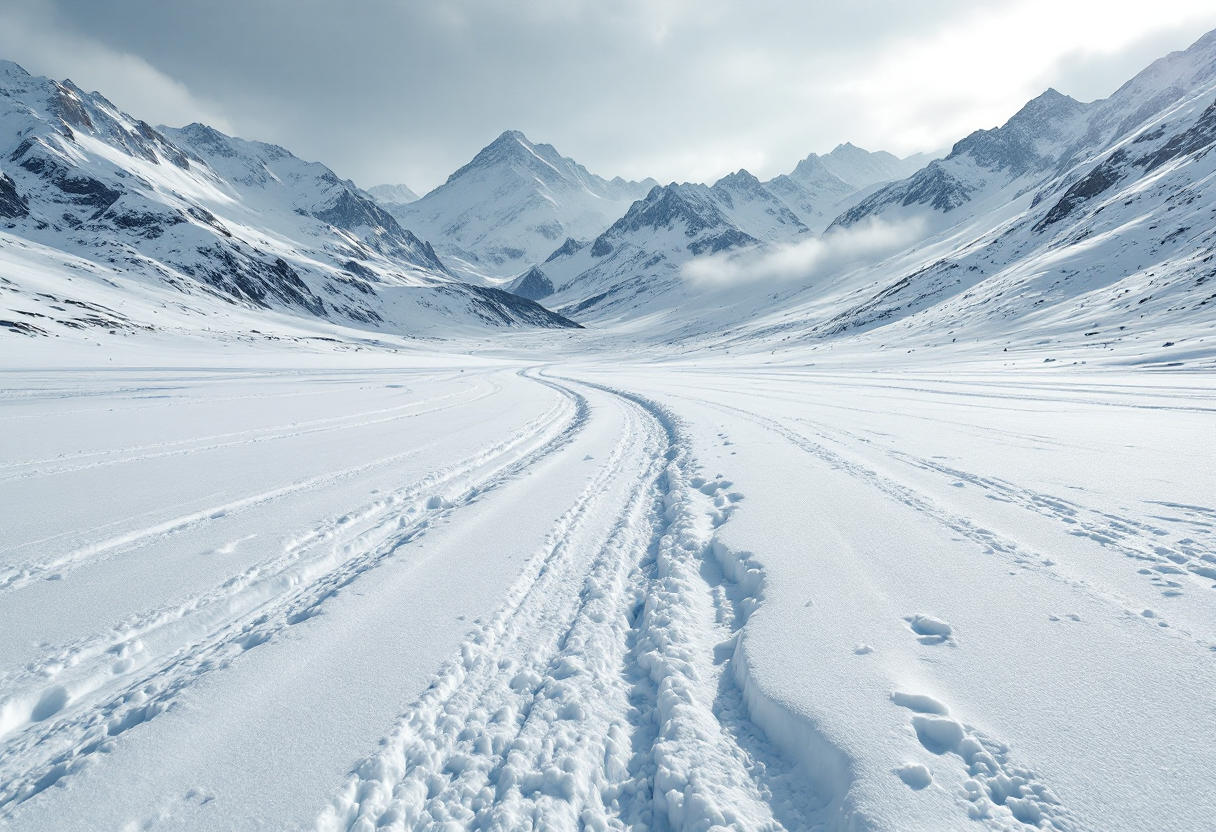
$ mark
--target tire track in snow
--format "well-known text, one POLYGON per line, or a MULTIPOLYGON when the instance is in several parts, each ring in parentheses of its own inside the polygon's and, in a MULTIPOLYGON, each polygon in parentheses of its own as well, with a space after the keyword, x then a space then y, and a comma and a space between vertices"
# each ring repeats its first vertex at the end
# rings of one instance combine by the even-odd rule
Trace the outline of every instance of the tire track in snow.
POLYGON ((57 457, 0 464, 0 472, 39 465, 58 466, 12 472, 0 476, 0 481, 58 475, 77 471, 183 455, 187 455, 336 431, 355 429, 415 417, 469 404, 492 395, 502 389, 496 388, 481 393, 471 398, 454 401, 446 405, 408 413, 400 412, 447 399, 457 399, 464 394, 459 393, 363 413, 356 417, 348 415, 319 419, 287 426, 275 426, 124 448, 87 452, 75 455, 67 461, 57 457), (81 460, 99 456, 117 457, 86 462, 81 460), (356 418, 378 415, 382 418, 351 421, 356 418))
POLYGON ((786 762, 749 718, 741 671, 733 665, 734 636, 757 601, 761 575, 743 559, 710 547, 713 533, 741 499, 724 479, 688 478, 695 465, 673 417, 653 403, 628 393, 588 384, 619 398, 630 422, 611 457, 556 525, 495 617, 482 625, 382 744, 382 750, 363 762, 317 822, 321 830, 428 829, 447 823, 474 829, 801 829, 836 810, 831 793, 819 801, 804 769, 786 762), (725 580, 714 561, 717 553, 737 580, 725 580), (615 519, 606 530, 594 522, 608 510, 615 519), (618 508, 609 494, 630 495, 618 508))
POLYGON ((0 702, 0 807, 27 800, 83 766, 92 754, 112 750, 117 736, 170 708, 180 692, 208 673, 225 667, 244 651, 267 643, 279 632, 319 613, 327 600, 423 534, 429 526, 524 473, 528 468, 564 447, 583 429, 590 415, 586 399, 575 392, 542 381, 560 392, 563 402, 525 426, 519 433, 483 448, 463 460, 385 495, 357 512, 344 514, 297 535, 276 560, 255 566, 183 604, 142 614, 109 631, 49 653, 16 678, 3 679, 4 698, 0 702))
POLYGON ((1196 583, 1216 587, 1216 538, 1213 534, 1213 511, 1202 507, 1163 505, 1184 517, 1164 516, 1153 518, 1182 527, 1182 531, 1175 533, 1163 526, 1084 506, 1077 501, 1021 487, 996 477, 975 474, 891 449, 884 449, 888 455, 905 463, 983 489, 989 498, 1018 506, 1067 526, 1069 534, 1087 538, 1134 561, 1140 574, 1146 575, 1168 597, 1179 594, 1185 585, 1178 580, 1188 578, 1187 584, 1196 583))
MULTIPOLYGON (((378 468, 400 462, 434 445, 430 442, 415 446, 407 451, 336 471, 332 471, 274 489, 200 509, 139 529, 134 529, 114 537, 84 545, 51 559, 8 566, 0 575, 0 594, 78 567, 102 554, 119 551, 148 539, 179 532, 201 523, 222 518, 244 510, 331 485, 378 468)), ((441 411, 484 398, 479 396, 471 400, 412 414, 408 414, 346 426, 359 427, 441 411)), ((60 535, 29 542, 7 550, 11 552, 30 546, 46 543, 60 537, 80 532, 66 532, 60 535)), ((165 456, 214 450, 225 446, 215 445, 202 448, 156 455, 165 456)), ((256 438, 227 444, 242 445, 268 440, 256 438)), ((269 440, 304 435, 313 431, 303 431, 287 436, 273 436, 269 440)), ((552 412, 533 421, 544 424, 552 416, 552 412)), ((321 428, 315 432, 344 429, 340 428, 321 428)))
MULTIPOLYGON (((1216 554, 1212 530, 1216 512, 1203 507, 1163 504, 1183 517, 1165 516, 1155 518, 1181 527, 1182 531, 1173 534, 1163 526, 1087 507, 1073 500, 1024 488, 998 478, 979 475, 877 444, 850 432, 806 419, 796 419, 824 441, 845 444, 834 433, 882 451, 889 459, 950 478, 955 487, 969 484, 985 491, 988 498, 1058 521, 1071 535, 1091 539, 1104 549, 1121 554, 1167 598, 1182 595, 1184 589, 1194 585, 1216 587, 1216 554)), ((929 499, 914 496, 918 493, 864 466, 846 461, 841 463, 861 472, 884 490, 984 546, 986 555, 996 553, 1011 557, 1015 565, 1036 570, 1069 583, 1135 617, 1145 618, 1135 600, 1103 594, 1090 583, 1069 579, 1054 570, 1055 560, 1018 542, 999 535, 953 513, 929 499)), ((1147 619, 1152 626, 1171 629, 1215 651, 1210 634, 1195 634, 1181 627, 1173 628, 1154 611, 1147 619)))

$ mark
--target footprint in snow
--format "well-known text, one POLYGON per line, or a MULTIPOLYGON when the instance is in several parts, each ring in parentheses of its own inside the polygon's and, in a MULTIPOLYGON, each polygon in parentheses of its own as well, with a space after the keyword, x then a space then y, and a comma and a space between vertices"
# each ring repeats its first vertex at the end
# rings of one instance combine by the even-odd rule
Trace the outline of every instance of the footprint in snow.
MULTIPOLYGON (((927 751, 944 759, 959 758, 969 778, 964 785, 969 803, 968 816, 975 820, 998 817, 1007 814, 1015 820, 1033 827, 1040 827, 1042 821, 1063 811, 1059 800, 1033 771, 1015 764, 1009 759, 1010 749, 950 716, 945 704, 928 695, 893 692, 890 697, 894 704, 912 711, 911 726, 921 746, 927 751)), ((892 771, 906 784, 917 791, 933 783, 931 772, 921 764, 907 762, 892 771)))
POLYGON ((920 643, 931 645, 941 644, 952 640, 952 628, 950 624, 937 618, 927 615, 917 614, 904 617, 910 628, 917 636, 920 643))

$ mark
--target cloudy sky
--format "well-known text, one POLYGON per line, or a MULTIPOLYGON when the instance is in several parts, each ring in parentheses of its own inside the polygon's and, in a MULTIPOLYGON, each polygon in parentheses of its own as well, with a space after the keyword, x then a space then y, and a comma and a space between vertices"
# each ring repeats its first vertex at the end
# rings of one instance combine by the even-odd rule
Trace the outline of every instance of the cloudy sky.
POLYGON ((996 126, 1049 85, 1085 101, 1106 96, 1150 61, 1216 27, 1216 4, 1209 0, 848 0, 330 0, 5 0, 0 6, 0 57, 17 61, 33 73, 72 80, 149 122, 178 126, 198 119, 241 137, 279 143, 303 158, 319 160, 363 186, 402 181, 421 193, 432 188, 505 129, 520 129, 536 142, 548 142, 602 176, 707 182, 742 166, 763 177, 790 170, 798 159, 845 141, 902 155, 944 147, 976 128, 996 126))

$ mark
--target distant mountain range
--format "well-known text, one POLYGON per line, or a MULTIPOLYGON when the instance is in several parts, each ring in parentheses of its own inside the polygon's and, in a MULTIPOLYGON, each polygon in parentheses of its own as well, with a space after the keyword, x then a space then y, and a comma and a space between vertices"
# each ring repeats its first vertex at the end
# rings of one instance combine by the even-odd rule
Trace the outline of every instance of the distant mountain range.
POLYGON ((171 297, 189 298, 195 315, 232 305, 385 333, 436 334, 488 327, 603 327, 642 319, 662 338, 833 338, 882 331, 886 339, 999 338, 1030 331, 1117 339, 1211 316, 1214 248, 1210 182, 1216 181, 1216 32, 1157 61, 1105 100, 1085 104, 1049 89, 997 128, 975 131, 940 158, 922 154, 905 159, 844 144, 765 182, 742 169, 710 185, 606 179, 516 131, 506 131, 421 199, 401 183, 362 190, 318 163, 303 162, 281 147, 233 138, 203 125, 157 129, 121 112, 99 94, 29 75, 13 63, 0 63, 0 257, 8 309, 0 307, 6 329, 28 335, 113 323, 118 315, 59 314, 64 299, 44 289, 71 274, 91 274, 92 298, 109 297, 121 287, 167 307, 171 297))
POLYGON ((548 255, 563 239, 597 235, 654 185, 653 180, 631 182, 618 178, 607 180, 592 174, 573 160, 562 156, 549 144, 533 144, 519 131, 505 132, 449 177, 445 183, 420 199, 407 202, 385 198, 384 185, 373 189, 373 196, 404 225, 433 242, 451 270, 476 281, 513 275, 548 255))

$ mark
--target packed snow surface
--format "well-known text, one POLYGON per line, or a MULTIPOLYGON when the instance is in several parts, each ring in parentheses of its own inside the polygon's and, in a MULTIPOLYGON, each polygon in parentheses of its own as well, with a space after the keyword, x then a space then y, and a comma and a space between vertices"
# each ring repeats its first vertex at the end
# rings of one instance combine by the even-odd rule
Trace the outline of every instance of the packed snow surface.
POLYGON ((575 361, 534 341, 524 357, 468 343, 469 356, 200 342, 165 350, 158 366, 124 340, 89 363, 88 344, 8 353, 2 395, 0 653, 0 829, 939 829, 1200 830, 1216 813, 1209 780, 1216 740, 1215 394, 1208 374, 1047 365, 1007 370, 910 364, 897 371, 704 355, 655 363, 595 358, 594 343, 575 361))

